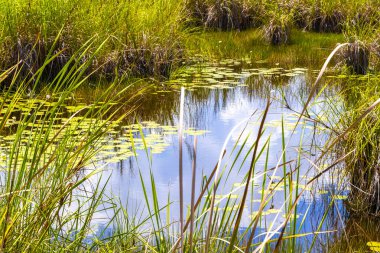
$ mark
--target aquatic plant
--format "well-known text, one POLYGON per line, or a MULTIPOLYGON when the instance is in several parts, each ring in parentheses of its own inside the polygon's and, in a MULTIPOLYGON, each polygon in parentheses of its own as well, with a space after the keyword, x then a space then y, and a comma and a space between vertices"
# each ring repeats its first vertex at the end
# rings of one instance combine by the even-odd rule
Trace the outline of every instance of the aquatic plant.
POLYGON ((275 12, 274 17, 273 15, 270 19, 269 24, 265 25, 263 29, 264 29, 264 36, 265 38, 270 44, 275 45, 285 44, 289 42, 290 40, 291 24, 290 22, 291 18, 290 14, 287 14, 283 13, 277 14, 277 12, 275 12))
POLYGON ((304 30, 308 28, 309 24, 310 8, 310 6, 303 4, 302 1, 292 1, 291 4, 292 5, 290 10, 291 14, 293 17, 293 22, 296 28, 304 30))
POLYGON ((379 7, 377 1, 357 1, 354 3, 350 3, 344 0, 329 1, 325 0, 304 0, 272 1, 228 0, 224 1, 198 0, 196 1, 188 1, 187 8, 192 10, 190 16, 194 18, 196 24, 215 29, 224 30, 238 29, 239 30, 246 29, 250 27, 257 27, 261 25, 269 25, 270 20, 266 19, 270 12, 276 12, 278 16, 281 12, 291 13, 292 20, 296 27, 317 32, 342 33, 343 25, 351 16, 356 16, 356 18, 365 22, 371 23, 375 21, 368 18, 367 14, 376 14, 379 7), (357 11, 362 9, 362 12, 357 11))
POLYGON ((197 53, 187 49, 194 47, 188 42, 189 33, 202 30, 197 27, 205 27, 206 31, 213 30, 234 30, 239 31, 250 28, 266 26, 268 41, 275 43, 285 43, 292 24, 301 29, 312 31, 340 33, 348 21, 354 20, 378 26, 379 5, 377 1, 362 0, 349 3, 344 0, 331 1, 323 0, 252 1, 248 0, 180 0, 130 1, 126 0, 101 2, 86 1, 62 1, 40 0, 26 2, 19 0, 13 1, 5 0, 0 7, 0 20, 3 25, 0 31, 0 44, 1 68, 5 69, 23 61, 25 68, 20 74, 31 74, 39 68, 52 49, 54 53, 60 52, 58 57, 51 61, 45 68, 46 79, 52 79, 86 40, 95 37, 99 39, 93 44, 94 48, 108 38, 108 43, 104 47, 91 68, 100 70, 98 74, 110 79, 123 75, 144 77, 151 76, 162 76, 167 77, 172 69, 180 66, 184 59, 197 53))
POLYGON ((372 217, 368 217, 364 216, 356 217, 355 216, 347 219, 346 223, 345 236, 348 240, 347 239, 339 238, 332 244, 329 251, 332 252, 369 252, 375 252, 379 251, 380 239, 378 233, 379 228, 380 230, 378 218, 377 220, 372 217), (351 241, 355 241, 355 243, 348 243, 351 241), (367 231, 364 234, 363 231, 367 231))
POLYGON ((207 18, 205 22, 205 26, 211 28, 215 28, 223 30, 240 29, 245 29, 251 26, 251 22, 252 18, 250 16, 250 10, 246 3, 238 1, 222 0, 218 0, 212 5, 208 7, 207 18))

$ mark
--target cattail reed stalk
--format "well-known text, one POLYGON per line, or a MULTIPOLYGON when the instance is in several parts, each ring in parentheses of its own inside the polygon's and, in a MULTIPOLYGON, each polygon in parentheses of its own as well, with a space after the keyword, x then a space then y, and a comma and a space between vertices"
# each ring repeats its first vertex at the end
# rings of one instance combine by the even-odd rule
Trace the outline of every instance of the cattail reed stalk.
MULTIPOLYGON (((263 114, 256 140, 255 146, 249 170, 248 172, 247 181, 244 191, 237 217, 234 229, 230 242, 229 249, 228 247, 228 252, 232 252, 234 247, 234 245, 237 235, 238 229, 240 225, 241 218, 243 214, 244 205, 247 197, 251 178, 254 172, 256 157, 260 139, 262 135, 264 128, 264 124, 269 110, 270 104, 270 100, 268 97, 266 108, 263 114)), ((251 232, 254 233, 254 231, 251 232)))
MULTIPOLYGON (((213 170, 203 187, 201 192, 198 196, 197 202, 196 202, 194 206, 194 210, 197 209, 201 202, 202 198, 207 190, 216 172, 219 167, 219 166, 218 162, 213 169, 213 170)), ((181 241, 181 238, 179 238, 170 250, 169 252, 175 252, 178 246, 179 246, 179 242, 181 241)), ((184 226, 184 230, 186 230, 188 227, 190 223, 190 219, 187 219, 187 220, 184 226)), ((223 150, 222 158, 223 158, 226 152, 226 150, 223 150)))
POLYGON ((179 149, 179 185, 180 205, 180 233, 181 239, 180 248, 180 252, 183 252, 183 200, 183 150, 182 146, 183 142, 182 140, 183 126, 184 103, 185 93, 185 88, 181 87, 180 108, 180 115, 178 129, 179 149))
POLYGON ((192 243, 193 239, 194 221, 194 208, 195 196, 195 192, 196 172, 196 161, 197 141, 197 136, 194 136, 194 144, 193 153, 192 172, 192 186, 191 197, 190 224, 190 234, 189 239, 190 249, 190 253, 194 252, 193 251, 193 245, 192 243))

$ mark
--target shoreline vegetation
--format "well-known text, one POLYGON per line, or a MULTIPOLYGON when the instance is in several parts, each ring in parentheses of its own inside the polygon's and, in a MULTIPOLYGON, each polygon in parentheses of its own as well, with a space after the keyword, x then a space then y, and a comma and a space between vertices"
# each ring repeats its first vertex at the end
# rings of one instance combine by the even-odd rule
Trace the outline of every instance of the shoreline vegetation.
MULTIPOLYGON (((1 67, 0 130, 8 146, 2 146, 6 155, 0 157, 0 252, 234 252, 313 252, 318 246, 333 252, 354 252, 380 249, 377 219, 380 214, 380 172, 379 168, 380 140, 379 80, 376 70, 380 53, 379 28, 380 2, 367 0, 352 1, 302 0, 273 1, 235 0, 140 0, 73 0, 3 0, 0 6, 0 47, 1 67), (303 150, 303 134, 298 146, 289 146, 285 135, 284 118, 278 119, 282 144, 277 165, 269 169, 270 138, 264 134, 271 104, 269 94, 264 110, 256 113, 258 128, 257 136, 240 134, 236 143, 227 154, 226 147, 233 130, 228 133, 218 161, 210 165, 211 173, 202 176, 202 189, 192 188, 192 202, 188 212, 181 210, 182 222, 170 220, 171 207, 182 203, 169 197, 165 206, 160 205, 153 170, 148 168, 149 177, 144 177, 140 170, 137 175, 141 188, 141 204, 147 215, 139 209, 132 215, 125 201, 107 195, 105 189, 109 179, 102 178, 102 168, 97 168, 96 154, 104 144, 104 136, 129 115, 136 112, 129 102, 139 96, 129 90, 133 82, 125 79, 152 78, 158 84, 184 65, 203 59, 222 58, 226 57, 265 62, 268 66, 309 64, 319 71, 315 82, 307 80, 311 92, 294 113, 298 116, 291 136, 302 121, 313 122, 314 126, 329 130, 330 135, 326 144, 313 154, 303 150), (350 191, 347 195, 327 195, 318 225, 312 232, 302 232, 305 220, 298 220, 299 203, 303 193, 324 175, 334 171, 349 181, 350 191), (330 82, 323 82, 328 67, 337 63, 344 83, 339 93, 342 105, 320 95, 330 82), (234 170, 242 170, 244 164, 249 165, 237 187, 244 192, 242 200, 233 190, 223 195, 217 195, 217 190, 234 170), (355 224, 347 230, 342 218, 337 231, 325 231, 324 223, 335 211, 336 201, 342 201, 348 213, 347 224, 355 224), (96 96, 77 107, 73 98, 75 92, 88 92, 84 86, 93 78, 107 81, 105 89, 93 90, 96 96), (260 206, 249 218, 249 226, 241 227, 243 211, 249 198, 260 206), (300 175, 301 164, 307 160, 318 173, 306 179, 300 175), (265 215, 274 214, 279 217, 283 214, 280 224, 265 224, 265 233, 259 230, 265 215), (92 221, 103 210, 111 217, 103 227, 94 229, 92 221), (281 211, 273 209, 274 194, 279 187, 285 193, 281 211), (330 114, 323 120, 309 111, 310 107, 322 105, 330 114), (253 186, 262 178, 261 199, 253 199, 253 186), (263 161, 264 172, 256 168, 260 157, 263 161), (326 237, 326 245, 318 245, 319 239, 326 237), (371 231, 366 234, 360 228, 368 226, 371 231), (362 218, 362 225, 357 224, 356 216, 362 218), (337 238, 332 242, 329 237, 332 232, 337 238), (354 245, 359 233, 361 240, 358 245, 354 245), (295 159, 288 158, 289 152, 293 152, 295 159), (219 205, 222 200, 227 202, 225 206, 219 205), (273 171, 277 178, 268 175, 273 171)), ((131 156, 136 155, 133 131, 142 134, 143 151, 150 157, 141 126, 136 126, 118 145, 127 144, 131 156)), ((196 167, 196 139, 193 145, 187 144, 196 167)), ((292 110, 284 98, 284 108, 292 110)), ((183 131, 171 126, 170 132, 183 131)))
POLYGON ((257 1, 245 0, 185 0, 177 1, 171 0, 139 1, 135 0, 107 1, 91 1, 15 0, 4 0, 0 8, 0 20, 3 25, 0 31, 0 68, 4 70, 18 64, 24 65, 23 75, 32 74, 44 64, 50 53, 60 55, 49 63, 44 74, 47 80, 53 78, 69 60, 88 40, 92 39, 92 46, 87 57, 101 44, 107 41, 90 68, 97 71, 98 76, 113 79, 121 76, 148 77, 168 77, 172 71, 187 62, 196 54, 202 54, 202 46, 197 53, 188 49, 199 34, 211 31, 241 31, 249 29, 259 29, 258 45, 299 43, 292 39, 292 31, 297 30, 305 32, 343 34, 345 38, 341 42, 354 42, 352 49, 347 51, 350 56, 357 53, 354 57, 345 56, 347 65, 357 74, 366 73, 370 51, 374 51, 379 55, 378 36, 380 5, 377 1, 362 0, 352 3, 345 0, 330 1, 318 0, 257 1), (359 62, 363 67, 355 66, 359 62))

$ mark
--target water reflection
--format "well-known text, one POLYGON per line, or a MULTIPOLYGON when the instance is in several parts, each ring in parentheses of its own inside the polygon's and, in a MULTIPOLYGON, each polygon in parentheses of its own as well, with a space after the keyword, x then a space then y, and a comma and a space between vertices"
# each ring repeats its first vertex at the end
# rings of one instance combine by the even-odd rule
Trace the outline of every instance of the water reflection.
MULTIPOLYGON (((194 135, 198 137, 196 190, 198 195, 205 179, 211 172, 219 157, 223 144, 233 128, 240 123, 247 120, 240 128, 233 132, 227 146, 227 152, 222 164, 221 183, 217 193, 216 210, 219 214, 226 209, 235 210, 241 197, 244 186, 243 182, 248 169, 262 114, 268 99, 272 102, 258 149, 261 156, 257 158, 252 185, 244 210, 241 226, 242 231, 250 225, 258 210, 263 197, 266 193, 273 194, 263 211, 261 220, 257 228, 255 242, 262 240, 268 230, 280 231, 286 219, 286 211, 295 199, 295 191, 289 195, 289 189, 299 187, 298 193, 305 188, 295 217, 297 229, 303 233, 336 230, 337 213, 343 215, 343 200, 335 196, 344 196, 343 188, 333 180, 320 180, 311 187, 306 185, 308 181, 318 170, 309 162, 314 160, 327 137, 324 127, 307 120, 301 120, 296 128, 298 117, 295 112, 302 110, 303 104, 310 92, 310 84, 314 77, 315 73, 302 68, 287 70, 279 68, 264 68, 237 62, 222 64, 213 63, 198 65, 186 68, 172 76, 171 80, 160 85, 149 86, 145 92, 137 98, 139 105, 135 112, 135 116, 119 122, 111 122, 111 130, 99 141, 99 151, 93 161, 93 166, 88 166, 86 173, 90 173, 92 169, 103 171, 91 178, 82 187, 89 193, 100 179, 103 185, 107 183, 106 194, 113 198, 119 198, 131 215, 138 213, 138 217, 149 215, 147 210, 140 207, 145 205, 141 179, 144 181, 147 192, 152 192, 150 179, 153 174, 159 207, 163 207, 172 201, 170 208, 170 219, 177 222, 179 217, 178 206, 178 148, 177 127, 179 108, 179 87, 186 86, 185 106, 184 163, 184 201, 187 206, 190 202, 192 146, 194 135), (337 204, 330 208, 325 218, 324 213, 334 196, 337 204), (289 175, 286 182, 280 181, 285 175, 289 175), (321 219, 326 221, 319 227, 321 219), (226 206, 227 198, 231 202, 226 206), (284 166, 280 164, 291 161, 284 166)), ((335 94, 334 86, 323 91, 314 101, 307 113, 313 117, 327 117, 328 113, 324 109, 324 100, 335 94)), ((68 106, 57 121, 57 126, 62 125, 71 113, 85 106, 83 99, 67 102, 68 106)), ((110 220, 113 211, 97 212, 93 223, 101 227, 110 220)), ((85 125, 78 125, 73 118, 72 134, 80 136, 82 131, 90 129, 93 122, 90 118, 85 125)), ((9 137, 2 139, 4 147, 13 139, 9 137)), ((47 101, 36 101, 37 107, 42 103, 49 106, 47 101)), ((314 235, 310 235, 308 244, 313 243, 314 235)), ((166 216, 166 208, 162 213, 162 217, 166 216)), ((84 112, 76 117, 83 117, 84 112)), ((279 234, 273 234, 273 239, 279 234)), ((14 115, 17 119, 21 115, 14 115)), ((304 243, 300 238, 300 245, 304 243)))
MULTIPOLYGON (((289 184, 299 187, 299 191, 306 188, 297 210, 297 229, 303 233, 316 232, 321 220, 325 219, 318 231, 329 231, 338 228, 334 222, 338 218, 331 210, 338 209, 343 216, 343 199, 336 199, 336 206, 327 209, 333 197, 343 193, 337 188, 337 193, 330 191, 326 192, 325 181, 321 180, 311 187, 305 187, 309 179, 318 172, 309 161, 313 161, 327 137, 325 129, 305 119, 295 128, 298 117, 294 111, 301 111, 310 90, 310 82, 316 74, 303 68, 290 70, 276 68, 272 69, 219 66, 211 64, 186 69, 174 76, 172 80, 163 86, 164 93, 155 87, 146 97, 136 113, 140 121, 149 121, 152 126, 143 128, 134 134, 135 138, 148 138, 153 135, 161 136, 160 143, 166 143, 160 152, 154 152, 154 145, 147 150, 137 150, 138 157, 108 164, 107 169, 102 174, 103 180, 109 177, 108 193, 120 197, 123 203, 129 202, 127 208, 131 213, 136 212, 136 207, 143 203, 143 192, 139 175, 144 179, 148 192, 151 191, 149 177, 153 173, 159 206, 164 207, 168 202, 168 198, 175 203, 170 208, 171 219, 175 221, 179 218, 178 203, 179 196, 178 187, 178 140, 174 129, 170 130, 175 134, 165 134, 165 130, 162 126, 176 126, 179 112, 179 97, 178 88, 183 85, 186 87, 185 112, 185 128, 206 130, 204 134, 198 136, 198 145, 196 190, 198 195, 202 186, 202 178, 210 174, 214 165, 217 161, 226 137, 237 124, 249 118, 248 123, 232 133, 222 165, 223 171, 221 184, 217 196, 217 211, 220 212, 227 208, 234 210, 234 205, 225 206, 227 198, 238 204, 244 185, 241 185, 248 168, 250 160, 250 153, 255 142, 262 112, 268 98, 272 101, 259 149, 261 153, 256 164, 253 186, 249 193, 241 224, 242 228, 249 226, 260 205, 261 199, 266 190, 273 187, 267 183, 272 179, 272 184, 278 187, 274 190, 273 197, 264 210, 261 221, 255 233, 259 234, 269 230, 280 229, 286 218, 285 214, 295 196, 289 194, 289 184), (285 173, 292 173, 287 186, 279 181, 285 173), (289 165, 276 168, 283 160, 292 161, 289 165), (284 144, 287 146, 284 159, 282 152, 284 144), (323 215, 325 210, 330 210, 327 219, 323 215), (295 171, 299 171, 299 178, 297 182, 295 171), (301 157, 297 155, 303 150, 301 157)), ((184 168, 184 193, 186 206, 190 203, 192 145, 194 136, 190 134, 184 134, 185 147, 184 168)), ((323 117, 324 99, 336 93, 333 87, 323 91, 309 110, 309 115, 323 117)), ((306 236, 312 244, 314 235, 306 236)), ((265 234, 256 238, 257 243, 265 234)), ((116 133, 114 141, 120 137, 116 133)), ((162 216, 166 215, 164 210, 162 216)))

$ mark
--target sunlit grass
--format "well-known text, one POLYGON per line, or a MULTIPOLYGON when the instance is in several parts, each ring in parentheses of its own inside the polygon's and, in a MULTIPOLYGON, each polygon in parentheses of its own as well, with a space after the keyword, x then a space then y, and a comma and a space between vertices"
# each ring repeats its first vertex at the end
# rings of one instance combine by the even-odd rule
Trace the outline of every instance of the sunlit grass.
POLYGON ((188 47, 192 52, 200 54, 208 58, 212 58, 223 59, 227 58, 238 59, 249 59, 252 63, 259 62, 267 63, 271 67, 277 63, 282 65, 279 67, 290 67, 311 66, 313 67, 322 65, 326 54, 334 48, 336 44, 344 42, 344 36, 337 34, 325 34, 311 33, 294 30, 292 32, 292 36, 288 44, 283 46, 277 47, 270 46, 265 40, 262 32, 257 29, 247 31, 223 33, 217 32, 210 32, 202 34, 196 34, 190 37, 188 47))

